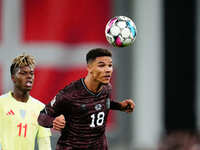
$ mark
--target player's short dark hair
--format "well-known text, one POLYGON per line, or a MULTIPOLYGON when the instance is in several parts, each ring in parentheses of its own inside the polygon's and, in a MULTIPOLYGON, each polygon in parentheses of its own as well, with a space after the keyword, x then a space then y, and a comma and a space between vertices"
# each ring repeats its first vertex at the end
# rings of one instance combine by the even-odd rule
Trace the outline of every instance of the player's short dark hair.
POLYGON ((23 53, 22 55, 18 56, 15 58, 14 58, 10 67, 10 71, 11 75, 14 75, 16 72, 17 68, 26 66, 30 66, 35 67, 35 60, 33 56, 23 53))
POLYGON ((87 53, 86 58, 87 65, 90 61, 94 61, 97 57, 106 56, 112 57, 112 52, 110 50, 101 48, 94 48, 96 49, 92 49, 87 53))

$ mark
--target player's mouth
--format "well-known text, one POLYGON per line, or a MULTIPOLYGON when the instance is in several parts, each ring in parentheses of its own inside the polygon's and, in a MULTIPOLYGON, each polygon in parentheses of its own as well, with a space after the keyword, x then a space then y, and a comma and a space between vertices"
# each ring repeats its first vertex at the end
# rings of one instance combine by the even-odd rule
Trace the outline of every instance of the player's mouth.
POLYGON ((32 87, 33 83, 32 81, 28 81, 24 84, 28 87, 32 87))
POLYGON ((104 79, 109 80, 110 80, 111 76, 112 75, 106 75, 105 74, 104 79))

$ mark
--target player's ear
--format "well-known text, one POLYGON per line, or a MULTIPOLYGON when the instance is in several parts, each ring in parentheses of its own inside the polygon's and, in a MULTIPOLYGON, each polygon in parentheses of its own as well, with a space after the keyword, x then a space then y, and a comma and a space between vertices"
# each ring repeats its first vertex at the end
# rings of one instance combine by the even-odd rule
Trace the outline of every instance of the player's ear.
POLYGON ((14 84, 16 81, 15 74, 13 74, 12 76, 11 74, 11 79, 13 82, 14 84))
POLYGON ((88 63, 87 65, 87 69, 88 73, 91 72, 92 65, 90 64, 92 63, 88 63))

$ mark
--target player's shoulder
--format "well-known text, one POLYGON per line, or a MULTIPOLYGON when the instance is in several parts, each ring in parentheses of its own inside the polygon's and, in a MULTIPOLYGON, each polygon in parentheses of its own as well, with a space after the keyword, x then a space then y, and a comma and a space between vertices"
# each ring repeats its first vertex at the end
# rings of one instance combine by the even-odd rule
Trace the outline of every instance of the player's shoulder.
POLYGON ((10 101, 11 97, 10 94, 11 94, 9 91, 8 93, 2 94, 0 97, 0 106, 1 106, 10 105, 8 104, 12 101, 10 101))
POLYGON ((31 96, 30 95, 30 99, 29 99, 32 104, 40 107, 44 107, 46 105, 37 99, 31 96))
POLYGON ((56 96, 56 100, 64 100, 69 102, 70 101, 74 98, 78 98, 77 97, 80 93, 82 89, 81 85, 82 87, 82 85, 80 80, 75 80, 77 81, 73 81, 68 85, 64 87, 64 88, 60 90, 56 96))
POLYGON ((9 95, 9 93, 5 93, 5 94, 0 95, 0 99, 3 99, 8 97, 9 95))
POLYGON ((10 92, 0 95, 0 101, 4 100, 9 99, 10 95, 10 92))
POLYGON ((75 80, 77 81, 72 81, 69 85, 65 86, 61 91, 64 93, 70 93, 75 91, 79 91, 77 90, 81 89, 81 80, 75 80))

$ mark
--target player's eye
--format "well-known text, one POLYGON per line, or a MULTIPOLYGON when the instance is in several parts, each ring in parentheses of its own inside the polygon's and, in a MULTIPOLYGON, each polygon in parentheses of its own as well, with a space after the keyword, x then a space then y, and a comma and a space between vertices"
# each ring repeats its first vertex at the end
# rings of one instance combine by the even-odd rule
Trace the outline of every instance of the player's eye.
POLYGON ((112 67, 114 65, 110 64, 109 63, 109 67, 112 67))
POLYGON ((104 64, 99 64, 98 67, 104 67, 106 65, 104 64))
POLYGON ((34 75, 34 72, 30 72, 31 75, 34 75))
POLYGON ((19 74, 23 75, 27 74, 24 72, 19 72, 19 74))

